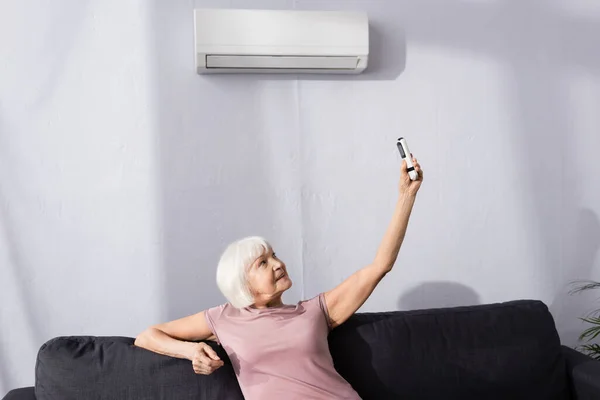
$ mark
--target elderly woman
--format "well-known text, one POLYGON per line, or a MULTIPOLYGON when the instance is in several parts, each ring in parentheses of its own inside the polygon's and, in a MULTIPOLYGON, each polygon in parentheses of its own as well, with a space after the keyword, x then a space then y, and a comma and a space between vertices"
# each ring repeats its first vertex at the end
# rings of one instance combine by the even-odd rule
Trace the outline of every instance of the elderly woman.
POLYGON ((358 393, 336 372, 328 347, 327 336, 330 330, 340 325, 361 307, 384 276, 391 271, 403 240, 416 196, 423 179, 423 173, 417 159, 412 159, 419 177, 413 181, 409 178, 406 162, 402 162, 399 187, 399 195, 391 221, 372 263, 359 270, 333 289, 293 305, 283 305, 282 294, 292 286, 284 262, 278 258, 269 243, 258 237, 245 238, 229 245, 222 255, 217 268, 217 285, 229 302, 186 317, 150 327, 136 338, 135 345, 169 356, 191 360, 195 373, 208 375, 222 366, 223 362, 208 344, 199 341, 211 340, 221 344, 230 358, 244 397, 249 400, 280 399, 359 399, 358 393))

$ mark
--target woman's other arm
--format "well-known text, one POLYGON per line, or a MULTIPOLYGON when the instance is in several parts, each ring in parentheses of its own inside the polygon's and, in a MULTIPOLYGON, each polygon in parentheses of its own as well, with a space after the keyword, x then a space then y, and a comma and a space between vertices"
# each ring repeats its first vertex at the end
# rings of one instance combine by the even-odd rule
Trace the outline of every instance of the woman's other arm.
POLYGON ((215 340, 216 338, 210 328, 206 319, 206 312, 203 311, 196 314, 165 323, 152 326, 137 336, 134 344, 138 346, 157 353, 173 357, 191 360, 195 373, 200 374, 209 375, 224 364, 213 349, 207 344, 203 342, 195 343, 195 341, 208 340, 215 340))

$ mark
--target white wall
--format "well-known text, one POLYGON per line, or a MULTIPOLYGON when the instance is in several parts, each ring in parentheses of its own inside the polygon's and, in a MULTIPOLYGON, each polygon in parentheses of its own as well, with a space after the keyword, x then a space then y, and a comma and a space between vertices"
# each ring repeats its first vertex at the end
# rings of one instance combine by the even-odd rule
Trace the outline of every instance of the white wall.
POLYGON ((226 243, 246 235, 261 234, 270 239, 289 268, 295 284, 284 300, 291 303, 330 288, 372 259, 393 207, 400 165, 394 139, 404 134, 427 173, 398 262, 361 311, 373 311, 484 303, 530 298, 543 300, 552 310, 564 343, 573 344, 583 327, 576 318, 592 308, 594 296, 568 296, 568 281, 600 277, 600 188, 598 184, 600 128, 600 6, 591 1, 445 1, 441 0, 283 1, 64 0, 49 2, 14 0, 0 3, 0 394, 32 383, 36 351, 44 341, 59 335, 134 335, 149 324, 189 314, 224 301, 214 283, 215 264, 226 243), (199 76, 194 73, 192 11, 193 7, 235 7, 367 10, 372 23, 372 59, 369 72, 359 77, 199 76))

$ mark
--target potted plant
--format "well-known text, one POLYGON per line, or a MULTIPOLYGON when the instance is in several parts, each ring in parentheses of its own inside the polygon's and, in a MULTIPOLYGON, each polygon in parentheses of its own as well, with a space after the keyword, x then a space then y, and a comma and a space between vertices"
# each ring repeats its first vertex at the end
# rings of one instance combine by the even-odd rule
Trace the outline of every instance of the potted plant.
MULTIPOLYGON (((586 317, 580 317, 579 319, 591 325, 580 334, 579 341, 584 341, 587 342, 579 347, 582 352, 597 360, 600 360, 600 343, 596 342, 591 342, 600 335, 600 309, 595 309, 589 313, 586 317)), ((592 281, 578 281, 572 283, 576 286, 569 293, 573 294, 596 289, 600 289, 600 282, 592 281)))

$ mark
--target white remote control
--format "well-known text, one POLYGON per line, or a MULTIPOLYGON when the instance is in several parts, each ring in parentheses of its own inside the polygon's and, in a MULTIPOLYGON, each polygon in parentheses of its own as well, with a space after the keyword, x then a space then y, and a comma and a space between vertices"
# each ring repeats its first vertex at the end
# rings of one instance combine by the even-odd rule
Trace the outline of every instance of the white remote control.
POLYGON ((397 146, 399 151, 402 158, 406 160, 407 164, 407 169, 410 179, 414 181, 418 178, 417 172, 414 167, 412 160, 411 153, 409 149, 405 138, 400 137, 397 142, 397 146))

